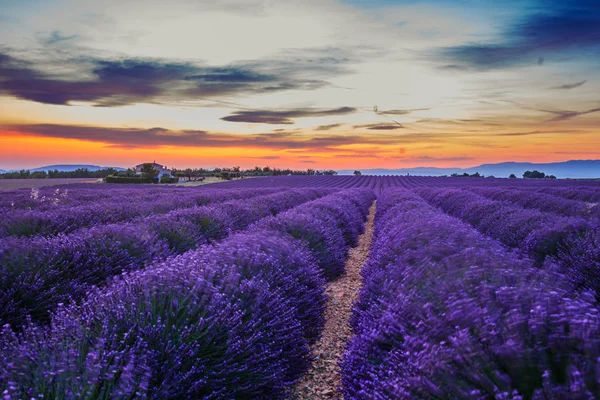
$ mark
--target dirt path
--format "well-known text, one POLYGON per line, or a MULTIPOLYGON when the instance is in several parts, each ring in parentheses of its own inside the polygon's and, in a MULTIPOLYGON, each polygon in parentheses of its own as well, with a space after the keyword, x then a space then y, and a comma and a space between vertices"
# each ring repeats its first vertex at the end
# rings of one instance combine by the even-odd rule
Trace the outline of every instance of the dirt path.
POLYGON ((373 234, 373 222, 376 206, 375 201, 370 209, 364 232, 359 238, 358 245, 350 250, 346 265, 346 272, 336 280, 329 283, 326 292, 329 298, 325 315, 325 324, 322 336, 312 349, 312 353, 315 358, 311 367, 293 389, 292 398, 299 399, 341 399, 342 396, 338 389, 341 384, 341 377, 338 363, 345 350, 346 345, 352 334, 352 330, 348 322, 352 311, 352 306, 357 299, 359 290, 362 284, 361 270, 368 257, 373 234))

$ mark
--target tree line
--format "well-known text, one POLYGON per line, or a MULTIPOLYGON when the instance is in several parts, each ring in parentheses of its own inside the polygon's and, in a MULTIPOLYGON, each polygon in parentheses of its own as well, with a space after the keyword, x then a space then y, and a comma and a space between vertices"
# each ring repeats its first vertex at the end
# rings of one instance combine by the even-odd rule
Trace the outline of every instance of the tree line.
MULTIPOLYGON (((527 171, 523 173, 522 177, 526 179, 553 179, 551 180, 558 179, 553 175, 546 175, 545 173, 535 170, 533 171, 527 171)), ((464 173, 461 174, 457 173, 453 173, 450 177, 465 177, 482 178, 487 177, 476 172, 472 174, 464 173)), ((518 177, 514 174, 510 174, 509 179, 515 179, 518 177)), ((496 178, 492 175, 490 175, 486 178, 496 178)))
POLYGON ((103 178, 118 173, 119 171, 113 168, 107 168, 94 171, 91 171, 86 168, 78 168, 78 169, 71 171, 47 170, 49 171, 33 171, 22 169, 23 170, 0 173, 0 179, 35 179, 58 178, 103 178))

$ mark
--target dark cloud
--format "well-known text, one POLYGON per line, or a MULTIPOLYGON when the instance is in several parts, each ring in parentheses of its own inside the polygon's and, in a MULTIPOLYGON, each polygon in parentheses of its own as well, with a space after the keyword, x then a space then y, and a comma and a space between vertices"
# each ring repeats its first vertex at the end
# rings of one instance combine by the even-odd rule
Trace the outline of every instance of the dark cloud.
POLYGON ((438 68, 442 70, 453 71, 466 71, 470 68, 464 65, 450 64, 446 64, 448 65, 443 65, 438 68))
MULTIPOLYGON (((117 128, 90 126, 47 124, 35 124, 33 125, 10 125, 0 126, 0 130, 42 137, 73 139, 103 143, 108 147, 124 149, 145 148, 155 148, 167 146, 198 147, 234 147, 261 148, 279 150, 291 150, 295 149, 310 152, 334 149, 341 145, 389 143, 393 140, 387 137, 374 136, 364 137, 356 135, 336 135, 307 137, 301 132, 263 133, 259 134, 237 135, 221 133, 212 133, 201 130, 171 130, 159 127, 149 129, 133 128, 117 128)), ((394 143, 398 140, 393 138, 394 143)))
POLYGON ((595 108, 589 110, 578 112, 579 111, 561 110, 535 109, 536 110, 553 114, 557 115, 556 117, 549 120, 546 122, 559 122, 571 119, 579 116, 593 113, 600 112, 600 108, 595 108))
POLYGON ((557 53, 577 52, 583 49, 600 47, 600 3, 595 0, 548 0, 536 2, 525 16, 505 27, 499 41, 495 43, 476 43, 446 48, 441 51, 441 56, 450 62, 441 68, 447 69, 458 69, 469 68, 481 70, 538 64, 542 65, 547 56, 557 53))
MULTIPOLYGON (((40 66, 27 61, 15 58, 8 54, 0 52, 0 93, 26 100, 57 105, 66 105, 78 101, 92 103, 96 106, 111 107, 140 103, 161 103, 165 102, 202 100, 206 98, 234 96, 247 94, 294 90, 314 90, 329 83, 316 79, 307 79, 301 76, 302 68, 293 71, 273 65, 252 63, 219 67, 198 66, 190 63, 176 63, 145 59, 104 60, 82 58, 68 61, 70 68, 63 69, 66 76, 44 73, 40 66), (72 72, 73 67, 81 71, 85 78, 75 79, 72 72)), ((53 42, 68 40, 72 37, 62 36, 57 32, 53 32, 48 41, 53 42)), ((52 65, 52 71, 61 71, 60 66, 52 65)), ((320 71, 327 71, 328 65, 320 65, 320 71)), ((337 71, 338 66, 331 69, 337 71)))
POLYGON ((318 126, 313 130, 320 131, 325 131, 333 129, 339 127, 343 125, 342 123, 335 123, 337 124, 322 125, 318 126))
POLYGON ((293 118, 315 117, 319 117, 335 115, 345 115, 354 113, 357 109, 350 107, 341 107, 333 109, 326 109, 304 108, 280 111, 261 110, 245 111, 236 111, 231 115, 221 118, 221 120, 232 122, 254 123, 273 124, 294 124, 293 118))
POLYGON ((402 129, 405 127, 398 123, 394 124, 389 124, 373 123, 375 124, 355 125, 353 127, 354 129, 358 129, 365 128, 369 130, 393 130, 402 129))
POLYGON ((377 111, 377 114, 392 115, 406 115, 416 111, 426 111, 431 109, 429 108, 418 108, 416 109, 396 109, 388 110, 380 111, 382 110, 377 111))
POLYGON ((579 87, 583 85, 588 81, 586 80, 584 80, 582 81, 570 84, 566 84, 558 86, 553 87, 550 89, 566 89, 564 90, 573 89, 579 87))

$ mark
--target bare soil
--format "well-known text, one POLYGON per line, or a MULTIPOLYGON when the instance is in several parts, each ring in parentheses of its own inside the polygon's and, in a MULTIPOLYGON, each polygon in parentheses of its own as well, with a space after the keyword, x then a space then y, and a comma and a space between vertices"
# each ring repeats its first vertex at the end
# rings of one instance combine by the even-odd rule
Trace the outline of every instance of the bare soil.
POLYGON ((314 360, 311 367, 307 372, 292 389, 292 398, 299 399, 342 399, 341 388, 341 377, 339 363, 353 332, 349 322, 352 311, 352 306, 357 299, 359 290, 362 285, 362 277, 360 272, 368 257, 373 236, 374 218, 376 203, 375 201, 370 209, 364 232, 359 238, 357 246, 351 249, 347 260, 345 273, 337 279, 329 283, 326 292, 328 296, 327 308, 325 314, 325 325, 320 340, 312 347, 312 353, 314 360))

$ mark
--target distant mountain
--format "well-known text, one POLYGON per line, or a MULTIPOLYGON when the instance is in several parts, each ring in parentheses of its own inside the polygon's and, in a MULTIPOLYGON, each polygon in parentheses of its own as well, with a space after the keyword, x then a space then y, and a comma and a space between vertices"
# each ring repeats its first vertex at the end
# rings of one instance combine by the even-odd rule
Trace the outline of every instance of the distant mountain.
POLYGON ((0 173, 4 173, 7 171, 0 169, 0 173))
MULTIPOLYGON (((548 175, 553 175, 559 178, 600 178, 600 160, 570 160, 572 161, 549 163, 527 163, 507 162, 495 164, 485 164, 474 167, 466 168, 447 168, 423 167, 396 169, 364 169, 360 171, 367 175, 398 175, 435 176, 450 175, 454 173, 467 173, 472 174, 476 172, 486 176, 492 175, 496 177, 508 177, 511 173, 520 178, 526 170, 537 170, 548 175)), ((343 170, 337 172, 341 175, 349 175, 353 173, 353 170, 343 170)))
MULTIPOLYGON (((79 169, 87 168, 90 171, 96 171, 102 169, 109 168, 95 165, 77 165, 65 164, 63 165, 52 165, 44 166, 37 168, 30 169, 31 172, 42 171, 57 170, 63 172, 70 172, 79 169)), ((111 167, 117 170, 122 171, 127 170, 119 167, 111 167)))

